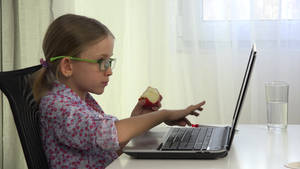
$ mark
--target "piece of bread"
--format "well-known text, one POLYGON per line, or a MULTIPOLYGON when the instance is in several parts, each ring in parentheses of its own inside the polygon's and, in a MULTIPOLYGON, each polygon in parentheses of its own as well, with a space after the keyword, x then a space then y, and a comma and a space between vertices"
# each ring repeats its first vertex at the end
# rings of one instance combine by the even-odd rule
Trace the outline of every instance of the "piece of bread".
POLYGON ((162 97, 156 88, 148 87, 144 92, 140 98, 139 99, 139 100, 144 99, 145 99, 146 102, 145 103, 143 107, 150 108, 159 106, 159 104, 162 99, 162 97))

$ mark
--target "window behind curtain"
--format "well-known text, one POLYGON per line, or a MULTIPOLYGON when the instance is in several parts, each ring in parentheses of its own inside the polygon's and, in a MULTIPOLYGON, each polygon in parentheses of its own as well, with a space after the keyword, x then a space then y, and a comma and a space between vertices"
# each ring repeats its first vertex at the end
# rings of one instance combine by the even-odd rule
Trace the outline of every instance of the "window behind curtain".
POLYGON ((298 45, 300 40, 299 36, 294 36, 299 34, 300 22, 300 0, 211 0, 189 1, 179 0, 178 6, 176 32, 177 30, 177 47, 179 52, 189 52, 196 46, 200 49, 207 48, 215 50, 216 44, 231 46, 233 43, 241 47, 245 48, 252 45, 250 44, 255 41, 259 44, 263 43, 264 48, 275 49, 273 48, 283 47, 291 50, 295 50, 299 51, 298 45))
POLYGON ((248 20, 252 19, 257 20, 291 20, 300 19, 300 0, 203 0, 203 20, 248 20))

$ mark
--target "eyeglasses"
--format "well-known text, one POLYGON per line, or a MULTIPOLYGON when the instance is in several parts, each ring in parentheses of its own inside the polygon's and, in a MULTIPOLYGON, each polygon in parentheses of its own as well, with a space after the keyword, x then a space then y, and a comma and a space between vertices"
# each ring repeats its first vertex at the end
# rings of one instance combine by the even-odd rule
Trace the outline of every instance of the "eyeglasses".
POLYGON ((106 71, 110 68, 112 69, 114 68, 116 59, 112 58, 104 59, 93 60, 89 59, 85 59, 76 57, 68 56, 58 56, 50 58, 50 62, 52 62, 59 59, 66 58, 66 57, 71 59, 72 60, 77 61, 81 61, 91 63, 98 63, 99 65, 100 72, 101 71, 106 71))

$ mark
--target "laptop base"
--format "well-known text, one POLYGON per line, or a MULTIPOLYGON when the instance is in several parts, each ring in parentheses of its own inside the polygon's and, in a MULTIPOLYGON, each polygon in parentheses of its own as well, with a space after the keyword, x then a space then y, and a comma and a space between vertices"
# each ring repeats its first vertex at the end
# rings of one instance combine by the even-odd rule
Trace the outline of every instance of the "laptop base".
POLYGON ((181 151, 180 153, 168 152, 164 151, 156 152, 145 152, 141 153, 137 152, 128 152, 127 150, 126 154, 129 155, 134 158, 139 159, 216 159, 225 157, 228 153, 227 151, 218 153, 213 153, 200 152, 186 153, 181 151))

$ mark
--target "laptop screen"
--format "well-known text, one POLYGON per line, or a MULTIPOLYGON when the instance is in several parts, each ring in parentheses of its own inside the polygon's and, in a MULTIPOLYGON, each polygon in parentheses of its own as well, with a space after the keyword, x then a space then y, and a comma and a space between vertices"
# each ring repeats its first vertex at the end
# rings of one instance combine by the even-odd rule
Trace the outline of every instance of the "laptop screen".
POLYGON ((230 134, 229 144, 228 149, 230 149, 234 136, 235 132, 234 132, 236 127, 239 116, 244 99, 247 92, 247 89, 254 63, 255 62, 256 54, 257 53, 255 44, 253 44, 250 54, 250 55, 245 73, 241 87, 237 102, 234 113, 233 118, 230 134))

